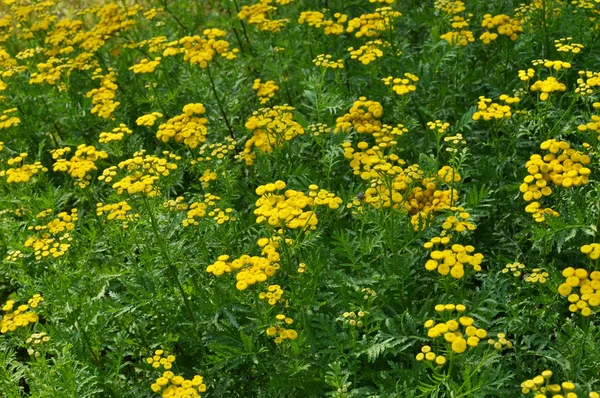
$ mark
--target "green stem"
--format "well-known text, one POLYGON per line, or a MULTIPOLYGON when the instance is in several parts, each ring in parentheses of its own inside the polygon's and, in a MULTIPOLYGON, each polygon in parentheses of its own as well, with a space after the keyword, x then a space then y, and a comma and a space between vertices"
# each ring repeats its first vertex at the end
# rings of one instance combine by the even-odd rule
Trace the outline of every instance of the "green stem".
POLYGON ((191 320, 194 321, 195 317, 191 307, 191 304, 178 277, 176 268, 171 259, 166 245, 160 234, 156 218, 146 196, 143 196, 143 202, 147 212, 151 220, 152 229, 156 239, 158 241, 162 256, 167 264, 167 267, 181 295, 186 309, 191 320))
POLYGON ((232 128, 227 117, 217 92, 216 88, 210 69, 210 67, 207 67, 206 69, 211 85, 212 90, 215 97, 222 116, 227 127, 229 131, 229 134, 232 139, 236 139, 232 128))

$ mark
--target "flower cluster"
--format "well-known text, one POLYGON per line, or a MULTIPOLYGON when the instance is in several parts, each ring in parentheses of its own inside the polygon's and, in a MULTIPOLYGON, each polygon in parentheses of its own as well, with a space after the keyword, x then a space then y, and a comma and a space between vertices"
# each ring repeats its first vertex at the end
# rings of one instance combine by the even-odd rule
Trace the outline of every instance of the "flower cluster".
POLYGON ((73 156, 68 161, 64 156, 71 151, 71 148, 67 147, 50 151, 55 162, 53 165, 53 171, 58 171, 65 172, 75 179, 80 188, 85 188, 91 183, 92 177, 91 173, 97 170, 96 161, 108 158, 108 154, 104 151, 98 151, 95 147, 82 144, 77 147, 73 156))
POLYGON ((519 262, 513 262, 515 263, 510 263, 505 266, 502 270, 501 272, 504 273, 512 273, 514 277, 520 277, 523 273, 526 267, 525 265, 519 262))
POLYGON ((384 47, 389 46, 389 43, 383 41, 378 39, 378 40, 369 41, 364 44, 358 48, 350 47, 348 49, 351 59, 355 59, 362 63, 363 65, 367 65, 379 58, 383 57, 384 54, 381 48, 384 47))
POLYGON ((509 37, 513 42, 517 39, 519 34, 523 32, 523 20, 515 18, 512 18, 505 14, 501 14, 493 16, 490 14, 486 14, 483 16, 482 27, 488 29, 480 37, 484 44, 488 44, 497 39, 499 35, 509 37), (494 28, 497 32, 491 32, 494 28))
POLYGON ((326 124, 322 123, 314 123, 316 124, 312 124, 307 127, 307 131, 313 135, 313 136, 317 137, 331 133, 334 130, 326 124))
POLYGON ((294 108, 286 105, 269 108, 263 108, 255 111, 245 124, 245 127, 252 132, 252 137, 246 141, 245 148, 242 157, 245 161, 247 165, 252 165, 256 155, 253 152, 255 147, 264 152, 271 152, 282 147, 286 141, 290 141, 299 135, 304 134, 304 130, 300 124, 293 119, 293 114, 294 108))
POLYGON ((555 46, 558 52, 577 54, 585 47, 581 44, 572 42, 572 37, 563 38, 554 40, 555 46))
POLYGON ((537 154, 531 155, 530 159, 525 165, 528 173, 520 187, 524 201, 534 201, 526 207, 526 211, 531 214, 537 222, 544 222, 545 214, 558 215, 555 211, 549 208, 543 209, 538 201, 544 196, 552 195, 552 188, 547 184, 552 183, 561 187, 568 188, 588 184, 591 170, 586 166, 590 164, 590 157, 571 148, 569 143, 552 139, 541 143, 540 148, 549 152, 543 156, 537 154))
POLYGON ((199 157, 191 162, 192 166, 193 165, 204 162, 209 162, 213 160, 220 160, 225 159, 228 155, 236 150, 237 141, 230 137, 226 137, 224 142, 218 143, 204 144, 199 147, 199 157))
POLYGON ((190 226, 199 226, 199 219, 206 217, 210 217, 220 225, 228 221, 234 221, 237 219, 232 214, 234 209, 230 208, 221 209, 220 207, 215 207, 217 203, 221 198, 217 196, 209 193, 205 193, 203 202, 193 202, 187 208, 187 218, 182 221, 183 226, 187 227, 190 226))
POLYGON ((133 73, 138 74, 144 74, 153 73, 156 69, 160 63, 162 57, 157 57, 151 61, 146 58, 144 58, 134 65, 129 68, 133 73))
POLYGON ((157 112, 152 112, 152 113, 141 116, 136 119, 136 124, 139 126, 153 126, 158 118, 162 118, 164 114, 157 112))
POLYGON ((170 212, 179 211, 184 211, 188 209, 190 207, 185 203, 184 202, 185 198, 183 196, 179 196, 175 198, 177 199, 170 199, 164 202, 163 205, 164 208, 168 208, 170 212))
POLYGON ((364 325, 364 319, 366 315, 365 311, 360 311, 356 312, 353 311, 349 312, 344 312, 342 316, 342 319, 348 326, 362 328, 364 325))
POLYGON ((569 310, 574 313, 580 311, 582 316, 591 316, 593 308, 600 306, 600 271, 594 271, 590 273, 586 270, 582 268, 578 268, 568 267, 563 270, 562 274, 566 281, 558 286, 558 292, 563 296, 567 297, 570 303, 569 310), (579 288, 579 294, 574 292, 574 288, 579 288))
POLYGON ((562 92, 566 91, 566 84, 559 82, 554 76, 550 76, 543 80, 538 80, 530 86, 530 90, 534 92, 540 92, 540 101, 546 101, 549 97, 550 93, 557 92, 555 91, 562 92))
POLYGON ((424 248, 428 250, 432 250, 430 254, 430 259, 426 262, 425 267, 428 271, 432 271, 436 270, 439 274, 444 276, 449 274, 456 279, 461 279, 465 273, 465 265, 470 264, 476 272, 481 271, 481 266, 484 256, 480 253, 475 253, 475 248, 470 245, 464 246, 460 244, 454 244, 450 245, 452 239, 452 235, 433 237, 432 239, 424 244, 424 248), (438 249, 438 244, 444 247, 438 249))
POLYGON ((286 326, 293 324, 293 319, 282 314, 278 314, 276 317, 278 324, 270 327, 266 329, 267 336, 275 338, 275 343, 279 344, 283 343, 286 339, 293 340, 298 339, 298 334, 296 330, 292 329, 288 329, 286 326))
POLYGON ((223 38, 227 35, 225 31, 215 28, 204 30, 203 35, 185 36, 178 41, 172 42, 167 44, 167 48, 163 52, 163 57, 171 56, 179 54, 183 54, 184 61, 197 66, 205 70, 218 54, 223 58, 230 60, 237 58, 238 49, 229 50, 230 43, 223 38))
POLYGON ((533 66, 543 67, 547 68, 551 72, 569 69, 572 67, 572 63, 559 60, 536 59, 532 61, 533 66))
POLYGON ((429 129, 435 131, 439 136, 443 135, 450 126, 450 123, 446 122, 442 122, 441 120, 437 120, 433 121, 427 122, 427 127, 428 125, 429 129))
POLYGON ((15 331, 17 328, 29 326, 29 324, 36 323, 39 319, 39 315, 31 310, 37 308, 40 303, 44 301, 43 297, 39 294, 35 294, 32 298, 28 300, 28 304, 23 304, 14 309, 15 300, 8 300, 1 309, 5 312, 0 320, 0 333, 4 334, 15 331))
POLYGON ((207 111, 201 103, 194 103, 183 106, 183 113, 170 119, 165 123, 159 125, 156 137, 162 141, 167 143, 171 139, 178 143, 182 142, 192 149, 196 148, 201 143, 206 142, 206 136, 208 132, 206 125, 208 124, 208 119, 198 116, 203 114, 207 111))
POLYGON ((344 150, 344 156, 349 159, 355 175, 370 182, 370 186, 364 192, 361 199, 353 201, 352 205, 360 207, 362 202, 367 203, 376 208, 386 208, 390 207, 407 212, 413 216, 411 222, 417 229, 421 221, 432 213, 449 208, 458 198, 458 192, 454 189, 442 190, 438 188, 441 178, 449 177, 455 179, 460 177, 457 173, 445 168, 439 172, 437 177, 424 177, 418 165, 403 167, 406 163, 395 154, 385 155, 382 149, 385 143, 370 148, 366 142, 359 142, 357 148, 361 151, 356 151, 348 141, 343 144, 344 150))
MULTIPOLYGON (((588 131, 596 132, 600 138, 600 116, 596 115, 592 115, 592 120, 586 124, 582 124, 577 127, 579 131, 584 132, 590 130, 588 131)), ((593 108, 596 109, 600 109, 600 102, 594 102, 593 104, 593 108)))
POLYGON ((5 261, 15 262, 19 259, 21 259, 25 256, 23 254, 20 250, 16 250, 12 249, 7 251, 7 256, 5 257, 5 261))
POLYGON ((549 275, 549 273, 540 268, 533 268, 530 274, 526 275, 524 279, 525 282, 534 284, 536 283, 545 284, 549 275))
POLYGON ((374 13, 366 14, 362 14, 360 17, 349 20, 346 32, 353 33, 357 37, 373 37, 377 36, 382 32, 394 29, 393 22, 402 15, 399 11, 394 11, 390 6, 387 7, 377 8, 374 13))
POLYGON ((449 15, 457 14, 466 10, 465 5, 463 1, 457 0, 436 0, 434 4, 435 8, 449 15))
MULTIPOLYGON (((78 219, 78 211, 75 207, 70 213, 64 212, 60 212, 50 221, 46 224, 33 226, 29 226, 27 230, 39 232, 43 231, 40 236, 34 235, 30 236, 24 243, 24 247, 31 247, 34 251, 35 257, 38 261, 51 255, 54 259, 66 254, 70 247, 70 243, 65 243, 73 240, 69 232, 75 228, 75 223, 78 219)), ((46 218, 51 212, 51 208, 38 215, 38 218, 46 218)))
POLYGON ((514 346, 512 342, 506 338, 506 337, 505 333, 498 333, 497 336, 498 340, 492 339, 493 338, 488 339, 488 344, 492 345, 497 351, 501 351, 507 349, 512 349, 514 346))
MULTIPOLYGON (((454 153, 458 152, 460 146, 466 145, 466 141, 460 132, 456 134, 457 135, 444 137, 444 141, 450 144, 446 147, 446 151, 451 153, 454 152, 454 153)), ((444 166, 438 173, 441 179, 444 177, 440 173, 446 173, 446 177, 445 180, 450 180, 451 175, 455 175, 454 176, 455 183, 460 181, 460 176, 458 177, 458 181, 456 175, 458 172, 449 166, 444 166), (450 176, 448 175, 449 172, 450 176)))
POLYGON ((112 166, 104 170, 102 175, 97 178, 110 184, 116 177, 118 169, 125 170, 130 173, 112 185, 119 195, 127 191, 129 194, 144 193, 150 197, 158 196, 159 188, 153 184, 159 180, 160 176, 168 176, 172 170, 177 169, 177 164, 173 163, 169 163, 169 160, 180 160, 181 157, 167 151, 162 151, 165 158, 161 158, 155 155, 150 155, 146 154, 145 149, 134 153, 132 158, 126 160, 119 163, 118 166, 112 166))
POLYGON ((114 128, 111 132, 101 132, 99 136, 99 142, 107 144, 113 141, 120 141, 124 138, 125 134, 131 135, 133 131, 129 129, 126 125, 121 123, 118 127, 114 128))
POLYGON ((344 63, 342 59, 334 60, 333 59, 332 55, 328 54, 319 54, 314 60, 313 58, 313 63, 318 67, 336 69, 344 69, 344 63))
POLYGON ((333 16, 334 19, 325 19, 325 14, 318 11, 305 11, 300 14, 298 21, 299 24, 305 24, 319 29, 323 29, 325 35, 339 35, 343 33, 345 29, 344 24, 348 21, 348 17, 346 14, 336 13, 333 16))
POLYGON ((489 98, 482 96, 479 97, 478 106, 478 110, 473 114, 472 119, 476 121, 482 119, 486 121, 495 120, 499 120, 507 118, 511 118, 512 114, 510 105, 520 101, 519 97, 511 97, 505 94, 503 94, 498 98, 505 103, 504 105, 494 102, 489 98))
POLYGON ((136 213, 134 214, 131 213, 132 207, 125 201, 121 201, 121 202, 110 204, 97 203, 96 211, 96 215, 100 217, 101 216, 105 215, 108 221, 115 220, 119 222, 123 228, 128 228, 129 222, 139 218, 140 215, 136 213))
MULTIPOLYGON (((587 96, 593 94, 595 88, 600 87, 600 72, 584 71, 579 71, 578 74, 579 76, 577 80, 578 87, 574 91, 580 95, 587 96)), ((600 105, 594 108, 599 109, 600 105)))
POLYGON ((261 196, 255 203, 256 207, 254 213, 257 217, 256 221, 258 225, 266 222, 273 227, 285 227, 291 229, 315 230, 318 223, 318 218, 315 212, 317 206, 325 206, 333 210, 338 209, 343 200, 324 189, 319 189, 318 185, 312 184, 309 187, 309 193, 305 194, 302 192, 290 189, 283 191, 286 187, 285 182, 279 180, 275 182, 260 186, 256 190, 256 194, 261 196))
POLYGON ((94 71, 92 78, 94 80, 100 80, 100 87, 90 90, 86 95, 87 98, 92 98, 92 114, 96 114, 100 117, 106 119, 112 119, 112 115, 120 103, 114 100, 118 89, 116 73, 112 68, 108 68, 108 73, 102 75, 103 69, 99 68, 94 71))
POLYGON ((472 14, 469 14, 468 18, 463 17, 458 15, 454 15, 451 19, 451 23, 453 30, 447 32, 447 33, 440 35, 440 39, 446 40, 450 46, 454 46, 463 47, 475 41, 472 31, 467 30, 472 14))
POLYGON ((435 364, 439 366, 443 366, 447 361, 446 357, 442 355, 436 355, 432 350, 431 346, 426 345, 421 348, 421 352, 416 355, 416 360, 420 362, 424 360, 431 362, 435 362, 435 364))
POLYGON ((217 276, 223 275, 225 273, 230 273, 234 270, 240 270, 236 275, 236 288, 239 290, 244 290, 257 283, 266 281, 268 277, 272 277, 280 267, 279 261, 280 257, 278 250, 280 244, 278 236, 273 238, 262 238, 258 240, 258 246, 261 247, 261 254, 267 257, 255 256, 244 254, 238 258, 230 261, 230 255, 222 255, 218 257, 217 261, 206 268, 207 272, 217 276))
POLYGON ((576 387, 574 383, 567 381, 563 382, 560 384, 550 384, 550 380, 553 375, 552 371, 546 370, 539 375, 531 379, 525 381, 521 383, 522 393, 525 394, 534 393, 536 398, 538 397, 542 398, 550 396, 551 397, 557 397, 555 396, 570 398, 575 398, 578 396, 573 392, 576 387))
POLYGON ((10 128, 10 127, 19 125, 21 121, 19 117, 15 116, 10 116, 10 114, 16 112, 18 108, 10 108, 12 109, 7 109, 2 112, 2 115, 0 115, 0 130, 10 128))
POLYGON ((445 221, 442 224, 442 229, 446 231, 464 232, 468 230, 469 231, 473 231, 477 228, 473 223, 466 221, 470 218, 470 214, 464 210, 462 206, 453 207, 448 208, 452 211, 458 212, 458 217, 453 215, 447 217, 445 221))
POLYGON ((165 371, 161 377, 157 378, 155 382, 151 386, 152 392, 161 393, 163 398, 192 397, 200 397, 199 393, 203 393, 206 392, 206 386, 202 377, 196 374, 193 379, 189 380, 181 376, 175 374, 171 371, 165 371), (164 391, 162 387, 166 387, 164 391))
POLYGON ((270 19, 269 15, 277 11, 277 7, 271 5, 274 0, 259 0, 259 2, 249 6, 243 6, 238 15, 238 17, 241 21, 246 20, 249 24, 257 26, 259 30, 273 32, 275 33, 280 31, 282 27, 290 21, 287 18, 274 20, 270 19))
POLYGON ((260 292, 258 296, 260 300, 264 300, 268 302, 268 304, 273 306, 279 303, 287 303, 287 300, 283 299, 284 290, 283 292, 280 285, 269 285, 266 292, 260 292))
POLYGON ((40 332, 38 333, 34 333, 24 342, 28 346, 27 351, 29 355, 38 358, 42 355, 40 353, 37 349, 45 343, 50 342, 50 336, 48 336, 46 332, 40 332))
MULTIPOLYGON (((478 346, 481 340, 487 337, 487 331, 481 328, 477 328, 473 318, 466 316, 461 316, 457 319, 453 318, 453 313, 462 314, 467 308, 461 304, 456 305, 452 304, 439 304, 435 306, 435 310, 442 317, 442 321, 438 322, 433 319, 427 320, 424 325, 427 330, 427 336, 437 342, 442 337, 445 342, 444 347, 447 351, 451 351, 457 354, 463 354, 469 347, 474 348, 478 346)), ((430 348, 425 351, 420 353, 424 355, 417 355, 417 360, 421 360, 426 359, 427 352, 432 352, 430 348)))
POLYGON ((48 170, 46 167, 42 166, 41 162, 37 161, 32 164, 25 164, 24 159, 29 155, 26 153, 22 153, 17 156, 9 159, 6 163, 11 167, 6 170, 0 170, 0 177, 6 177, 6 183, 27 183, 35 175, 41 172, 47 172, 48 170))
POLYGON ((255 79, 252 86, 253 90, 255 90, 257 95, 259 99, 260 104, 263 105, 267 103, 274 97, 279 88, 274 80, 270 80, 263 83, 262 84, 261 79, 255 79))
MULTIPOLYGON (((349 133, 351 128, 360 134, 367 134, 372 135, 380 148, 384 148, 388 146, 393 146, 397 144, 395 139, 409 130, 402 125, 392 126, 382 123, 380 119, 383 115, 383 106, 378 102, 369 100, 365 97, 360 97, 352 106, 347 113, 336 119, 336 125, 334 133, 349 133)), ((368 148, 368 142, 363 144, 359 143, 359 149, 366 149, 365 144, 368 148)))
POLYGON ((160 349, 155 351, 153 356, 146 358, 146 363, 150 364, 153 368, 157 369, 162 367, 166 370, 171 369, 174 362, 176 358, 174 355, 170 355, 163 350, 160 349))
POLYGON ((410 93, 416 91, 416 87, 414 84, 420 80, 416 75, 409 73, 405 73, 403 78, 395 78, 391 76, 382 79, 383 83, 387 86, 391 86, 393 92, 400 96, 402 96, 410 93))
POLYGON ((580 249, 582 253, 586 254, 589 258, 593 260, 597 260, 600 256, 600 244, 596 243, 592 243, 588 245, 583 245, 580 249))

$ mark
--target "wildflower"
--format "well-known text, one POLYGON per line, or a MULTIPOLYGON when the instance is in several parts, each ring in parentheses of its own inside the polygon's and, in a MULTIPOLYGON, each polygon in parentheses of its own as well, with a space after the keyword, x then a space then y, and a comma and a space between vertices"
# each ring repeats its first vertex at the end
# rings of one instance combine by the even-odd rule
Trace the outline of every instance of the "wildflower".
POLYGON ((208 119, 201 117, 206 111, 203 105, 199 103, 188 104, 183 107, 183 113, 170 119, 165 123, 160 125, 156 134, 157 138, 164 142, 169 142, 170 139, 174 139, 178 143, 182 142, 192 149, 196 148, 200 144, 206 141, 208 119))
MULTIPOLYGON (((469 26, 470 18, 466 18, 458 15, 454 15, 451 19, 451 25, 455 30, 450 31, 444 34, 440 35, 440 39, 446 40, 450 46, 466 46, 470 43, 475 41, 472 31, 465 29, 469 26)), ((469 14, 470 17, 473 14, 469 14)))
POLYGON ((394 11, 391 7, 383 7, 376 9, 375 13, 369 14, 364 14, 357 18, 348 21, 348 25, 345 32, 354 33, 356 37, 373 37, 378 36, 381 32, 389 30, 387 29, 393 30, 393 22, 402 15, 399 11, 394 11))
MULTIPOLYGON (((146 358, 146 363, 150 365, 156 369, 162 367, 166 370, 171 369, 176 359, 175 355, 170 355, 161 349, 155 351, 153 356, 146 358)), ((169 378, 164 376, 155 382, 160 386, 165 386, 168 382, 169 378)))
POLYGON ((313 62, 316 66, 321 67, 327 69, 327 68, 336 69, 344 69, 344 63, 342 59, 339 59, 336 61, 332 59, 332 55, 328 54, 321 54, 316 57, 313 62))
POLYGON ((570 303, 569 310, 574 313, 580 311, 583 316, 589 316, 596 312, 595 308, 600 306, 600 271, 594 271, 590 273, 586 270, 582 268, 575 269, 572 267, 567 267, 561 272, 565 280, 558 288, 558 293, 567 298, 570 303), (576 288, 579 288, 579 294, 574 293, 576 288))
POLYGON ((488 30, 482 34, 480 38, 485 44, 490 44, 490 42, 496 40, 499 35, 509 37, 513 42, 517 39, 519 34, 523 32, 523 20, 516 18, 512 18, 505 14, 501 14, 493 16, 490 14, 486 14, 483 16, 482 27, 488 30), (489 32, 495 28, 496 32, 489 32))
MULTIPOLYGON (((75 228, 75 223, 78 219, 78 209, 71 209, 70 213, 66 212, 61 212, 56 215, 56 218, 45 224, 33 226, 29 226, 28 230, 42 233, 39 235, 31 235, 24 243, 24 247, 31 247, 34 251, 35 258, 39 261, 45 258, 50 257, 57 258, 66 254, 70 247, 70 243, 65 243, 73 240, 69 232, 75 228)), ((51 208, 39 214, 37 218, 46 218, 51 212, 51 208)))
POLYGON ((390 86, 395 93, 400 96, 408 94, 417 90, 415 84, 419 79, 416 75, 409 73, 405 73, 403 78, 393 78, 392 76, 382 79, 382 80, 386 86, 390 86))
MULTIPOLYGON (((0 116, 0 130, 5 129, 7 129, 14 126, 18 126, 20 124, 21 120, 19 117, 15 116, 11 116, 11 114, 16 112, 18 108, 12 108, 4 110, 0 116)), ((0 144, 0 147, 2 147, 2 144, 0 144)))
POLYGON ((465 5, 463 1, 457 0, 436 0, 434 4, 435 8, 449 15, 457 14, 466 10, 465 5))
POLYGON ((492 99, 481 96, 479 97, 478 106, 478 111, 473 114, 472 119, 477 121, 483 118, 483 120, 488 121, 494 119, 499 120, 512 117, 512 114, 510 105, 521 100, 517 97, 510 97, 504 93, 499 99, 505 103, 505 105, 501 105, 498 103, 492 102, 492 99))
POLYGON ((256 92, 257 96, 259 97, 259 101, 261 105, 268 103, 275 95, 279 88, 276 84, 276 82, 272 80, 267 81, 262 84, 261 79, 255 79, 252 87, 256 92))
POLYGON ((536 396, 546 397, 546 393, 551 393, 553 397, 558 396, 562 397, 561 392, 565 393, 565 397, 571 398, 570 392, 575 389, 575 384, 571 382, 564 382, 560 384, 549 384, 550 380, 552 376, 552 372, 546 369, 542 374, 521 383, 521 393, 526 394, 532 392, 536 393, 536 396))
POLYGON ((173 163, 169 163, 169 160, 180 160, 181 157, 166 151, 162 151, 165 158, 161 158, 155 155, 150 155, 146 154, 145 149, 134 153, 132 158, 128 159, 119 163, 118 166, 112 166, 104 170, 102 174, 98 179, 110 184, 117 176, 117 170, 126 170, 127 174, 118 181, 112 184, 112 186, 120 196, 126 191, 131 195, 137 193, 144 193, 151 197, 158 195, 159 189, 155 184, 161 177, 170 175, 171 171, 177 169, 177 164, 173 163))
POLYGON ((286 340, 294 340, 298 338, 298 332, 285 326, 293 324, 293 319, 286 316, 282 314, 279 314, 275 317, 278 321, 278 325, 269 327, 266 331, 268 336, 275 338, 275 343, 282 344, 286 340))
POLYGON ((277 182, 260 186, 256 189, 256 193, 262 196, 256 202, 256 209, 254 213, 257 217, 256 222, 259 224, 266 222, 273 227, 284 226, 291 229, 315 230, 318 223, 318 218, 315 212, 317 206, 326 206, 332 210, 336 210, 342 202, 342 200, 326 190, 320 189, 315 185, 310 185, 308 195, 295 190, 289 190, 282 192, 286 185, 282 180, 277 182))
POLYGON ((9 300, 3 305, 2 310, 4 313, 0 319, 0 333, 3 334, 14 331, 18 328, 25 327, 31 324, 38 322, 39 318, 39 315, 31 310, 37 308, 39 304, 44 301, 43 297, 39 294, 35 294, 28 302, 28 304, 20 305, 14 310, 15 300, 9 300))
POLYGON ((118 221, 123 228, 128 228, 129 222, 139 218, 140 214, 132 214, 131 211, 132 209, 126 201, 121 201, 121 202, 110 204, 97 203, 96 211, 96 215, 100 217, 101 216, 106 215, 106 219, 110 221, 114 220, 118 221))
POLYGON ((360 47, 356 49, 353 47, 349 47, 348 50, 352 59, 356 59, 364 65, 367 65, 372 62, 379 58, 383 57, 384 53, 381 49, 383 47, 388 47, 390 44, 381 40, 373 40, 366 43, 360 47))
POLYGON ((99 143, 109 143, 115 141, 120 141, 124 138, 125 134, 132 135, 132 131, 124 124, 120 124, 119 127, 114 128, 111 132, 101 132, 99 138, 99 143))
POLYGON ((241 290, 245 290, 249 287, 257 283, 266 281, 270 277, 274 276, 277 271, 280 267, 279 261, 280 257, 278 250, 280 245, 280 237, 275 237, 271 238, 262 238, 257 241, 258 245, 261 249, 261 256, 252 256, 245 254, 237 258, 230 261, 230 255, 222 255, 218 257, 217 261, 207 267, 206 271, 216 276, 220 276, 226 273, 230 273, 234 271, 238 271, 236 275, 236 289, 241 290))
MULTIPOLYGON (((437 339, 445 341, 444 345, 450 349, 455 353, 460 354, 464 353, 469 347, 473 348, 478 346, 481 339, 487 337, 487 332, 483 329, 475 327, 473 318, 461 316, 458 322, 453 319, 441 322, 437 322, 432 319, 426 321, 424 325, 427 330, 427 336, 435 341, 437 339)), ((466 309, 464 305, 445 304, 437 304, 435 309, 439 314, 456 312, 461 313, 466 309)), ((417 354, 417 360, 425 360, 432 361, 439 357, 434 354, 431 346, 427 345, 421 348, 421 355, 417 354)), ((444 365, 446 362, 445 358, 435 362, 440 366, 444 365)))
POLYGON ((503 333, 498 333, 497 336, 497 340, 491 338, 488 340, 488 344, 492 345, 497 351, 501 351, 507 349, 511 349, 514 347, 512 342, 505 337, 507 336, 503 333))
POLYGON ((427 126, 430 130, 434 130, 439 136, 443 135, 450 126, 451 125, 447 122, 443 122, 440 120, 436 120, 432 122, 427 122, 427 126))
POLYGON ((543 197, 550 196, 553 192, 550 184, 566 188, 574 187, 588 184, 591 170, 586 166, 590 164, 590 157, 571 148, 567 142, 550 139, 541 144, 539 148, 551 152, 543 156, 535 154, 531 156, 525 166, 529 175, 525 177, 519 189, 523 194, 523 199, 528 202, 533 201, 526 207, 526 211, 532 214, 536 222, 543 222, 547 213, 558 217, 558 213, 549 208, 543 209, 538 201, 543 197))
POLYGON ((100 117, 106 119, 111 119, 113 113, 120 104, 120 102, 114 101, 118 87, 116 83, 116 72, 111 68, 108 69, 108 73, 102 75, 103 69, 99 68, 94 71, 92 78, 94 80, 100 80, 100 87, 90 90, 86 95, 87 98, 92 98, 92 105, 95 106, 91 109, 92 114, 96 114, 100 117))
POLYGON ((6 163, 11 167, 6 170, 0 170, 0 177, 6 177, 6 183, 25 183, 31 180, 31 178, 39 173, 44 173, 48 171, 48 168, 42 166, 41 162, 37 161, 32 164, 28 164, 24 163, 24 159, 29 155, 24 152, 10 159, 6 163))
POLYGON ((241 157, 247 165, 252 165, 256 155, 253 152, 255 147, 264 152, 273 152, 273 150, 281 148, 285 142, 293 140, 296 136, 304 134, 304 130, 301 125, 293 119, 293 114, 294 108, 287 105, 264 108, 255 111, 245 124, 245 127, 252 132, 252 137, 246 142, 244 151, 241 157))
POLYGON ((129 68, 133 73, 138 74, 144 74, 153 73, 158 65, 159 65, 162 57, 157 57, 151 61, 146 58, 142 59, 139 63, 134 65, 129 68))
POLYGON ((577 54, 580 53, 584 46, 578 43, 573 43, 571 37, 566 37, 568 38, 563 38, 554 40, 555 46, 558 52, 577 54))
POLYGON ((341 35, 345 30, 344 23, 348 21, 348 16, 346 14, 336 13, 333 16, 334 19, 325 19, 325 14, 318 11, 302 11, 298 20, 299 25, 305 23, 309 26, 320 29, 322 28, 325 35, 341 35))
POLYGON ((277 7, 270 5, 271 0, 260 0, 259 2, 249 6, 243 6, 238 14, 238 18, 241 20, 246 20, 251 25, 255 25, 262 31, 279 32, 283 26, 289 22, 288 18, 283 19, 273 20, 269 18, 270 13, 277 11, 277 7))
POLYGON ((108 154, 104 151, 98 151, 95 147, 82 144, 77 147, 73 156, 68 160, 64 158, 65 154, 72 150, 68 147, 50 151, 55 162, 53 166, 53 171, 61 171, 67 173, 78 182, 79 188, 85 188, 90 184, 92 179, 91 172, 98 170, 96 161, 108 158, 108 154))
POLYGON ((205 70, 218 54, 223 58, 230 60, 237 58, 238 49, 229 49, 230 43, 223 39, 226 35, 225 31, 215 28, 204 30, 202 36, 198 35, 192 36, 186 36, 175 42, 169 43, 163 52, 163 57, 171 56, 179 54, 183 54, 184 61, 198 66, 205 70))
POLYGON ((160 119, 164 115, 161 113, 157 112, 154 112, 138 117, 136 121, 134 122, 139 126, 153 126, 156 121, 156 119, 160 119))

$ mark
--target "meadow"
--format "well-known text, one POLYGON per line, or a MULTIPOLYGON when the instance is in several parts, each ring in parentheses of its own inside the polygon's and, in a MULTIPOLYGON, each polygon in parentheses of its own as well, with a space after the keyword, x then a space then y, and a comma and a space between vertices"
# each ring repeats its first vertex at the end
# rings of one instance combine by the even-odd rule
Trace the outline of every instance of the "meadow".
POLYGON ((157 0, 119 1, 1 0, 0 9, 0 398, 211 397, 509 397, 600 398, 600 34, 600 0, 500 0, 157 0))

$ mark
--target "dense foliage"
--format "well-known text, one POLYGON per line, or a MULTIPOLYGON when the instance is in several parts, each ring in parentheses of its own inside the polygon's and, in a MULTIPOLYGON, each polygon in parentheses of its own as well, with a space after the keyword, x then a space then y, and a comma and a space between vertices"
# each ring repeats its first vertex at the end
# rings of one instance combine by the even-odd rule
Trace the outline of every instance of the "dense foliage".
POLYGON ((65 1, 3 0, 0 9, 0 379, 0 397, 493 397, 600 397, 600 333, 597 322, 600 311, 600 142, 600 2, 596 0, 471 1, 368 0, 287 0, 159 1, 79 4, 65 1))

